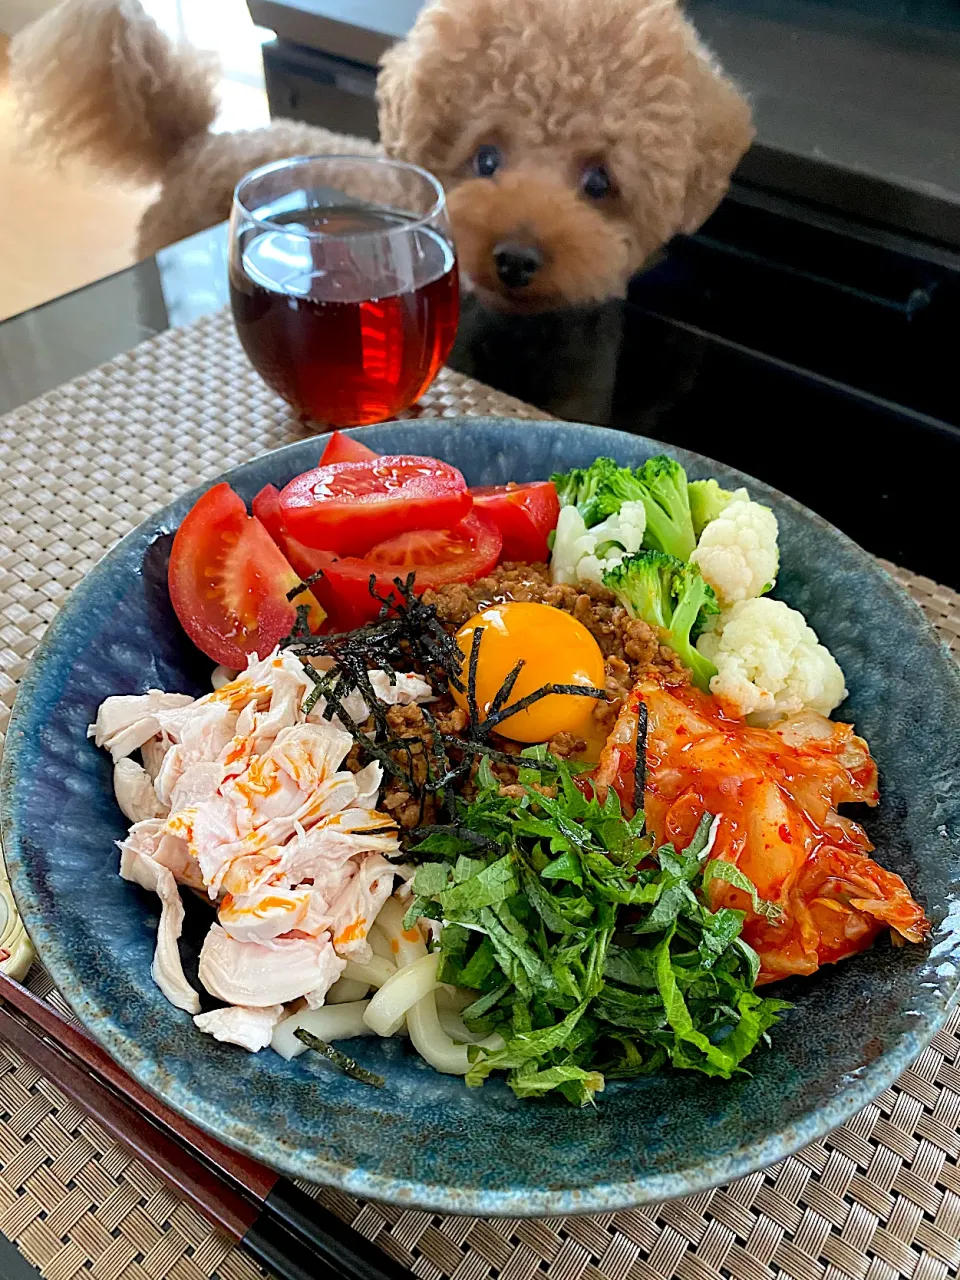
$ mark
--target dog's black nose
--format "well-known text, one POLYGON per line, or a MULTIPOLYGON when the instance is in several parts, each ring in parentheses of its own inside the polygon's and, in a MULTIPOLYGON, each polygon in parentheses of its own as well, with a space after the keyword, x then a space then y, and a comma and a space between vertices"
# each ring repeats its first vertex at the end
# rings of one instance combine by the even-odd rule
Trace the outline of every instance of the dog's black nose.
POLYGON ((528 285, 543 263, 543 256, 539 249, 530 245, 506 241, 496 245, 493 251, 493 256, 498 276, 501 282, 509 288, 522 288, 528 285))

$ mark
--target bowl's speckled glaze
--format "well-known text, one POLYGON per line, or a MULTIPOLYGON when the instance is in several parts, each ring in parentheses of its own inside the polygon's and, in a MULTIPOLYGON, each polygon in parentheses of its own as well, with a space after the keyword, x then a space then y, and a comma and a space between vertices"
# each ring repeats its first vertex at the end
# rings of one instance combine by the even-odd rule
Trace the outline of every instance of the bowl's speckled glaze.
MULTIPOLYGON (((595 1108, 579 1112, 554 1102, 517 1101, 499 1081, 475 1091, 430 1069, 402 1042, 356 1041, 349 1050, 388 1079, 383 1091, 347 1079, 308 1054, 289 1064, 268 1051, 252 1057, 202 1035, 164 999, 150 978, 157 901, 118 878, 115 843, 126 827, 112 797, 110 759, 87 739, 86 730, 104 696, 156 687, 199 694, 207 690, 210 666, 183 637, 170 609, 164 579, 169 536, 198 494, 188 494, 132 532, 74 589, 47 633, 20 690, 4 756, 0 815, 7 863, 19 907, 46 966, 82 1021, 134 1076, 197 1123, 280 1170, 395 1203, 476 1214, 563 1214, 611 1210, 697 1191, 782 1158, 844 1121, 896 1079, 940 1025, 956 994, 960 959, 960 681, 949 656, 915 607, 866 552, 790 499, 717 463, 672 448, 693 477, 715 476, 774 506, 781 525, 782 571, 776 594, 804 612, 846 672, 851 697, 840 710, 868 738, 880 766, 883 801, 865 820, 883 863, 903 875, 935 923, 931 948, 893 947, 885 940, 868 953, 783 992, 797 1002, 743 1076, 728 1084, 686 1073, 610 1085, 595 1108)), ((365 428, 362 438, 378 451, 430 453, 458 465, 473 484, 538 478, 606 453, 634 466, 663 448, 658 443, 593 427, 471 418, 365 428)), ((313 438, 257 459, 226 477, 248 501, 267 480, 279 484, 316 463, 320 443, 313 438)), ((206 921, 204 907, 190 903, 186 944, 189 968, 206 921)))

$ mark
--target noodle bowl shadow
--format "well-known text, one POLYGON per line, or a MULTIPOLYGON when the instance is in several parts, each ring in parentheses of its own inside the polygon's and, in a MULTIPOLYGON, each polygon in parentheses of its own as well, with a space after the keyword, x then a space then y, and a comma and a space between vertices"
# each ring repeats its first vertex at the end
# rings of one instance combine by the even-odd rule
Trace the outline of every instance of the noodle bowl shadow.
MULTIPOLYGON (((18 904, 44 963, 81 1020, 120 1063, 147 1087, 217 1137, 293 1175, 338 1186, 353 1194, 438 1211, 511 1216, 609 1211, 695 1192, 778 1161, 839 1125, 896 1080, 940 1026, 956 997, 960 959, 960 789, 960 680, 951 659, 916 607, 864 551, 798 503, 729 468, 671 447, 692 478, 712 476, 773 506, 781 525, 782 571, 776 594, 804 612, 846 671, 851 696, 837 714, 855 721, 879 760, 883 800, 865 822, 883 863, 902 875, 934 923, 931 948, 893 948, 889 943, 782 991, 797 1003, 750 1062, 751 1073, 727 1083, 682 1073, 608 1084, 596 1107, 578 1111, 554 1100, 517 1100, 500 1080, 469 1091, 460 1078, 434 1073, 403 1041, 355 1040, 342 1046, 364 1066, 387 1077, 382 1091, 346 1078, 312 1053, 288 1063, 268 1050, 253 1056, 204 1036, 159 993, 150 976, 157 902, 118 877, 115 843, 127 829, 113 798, 109 757, 85 737, 103 697, 157 687, 199 695, 209 689, 210 665, 185 638, 171 612, 164 581, 169 537, 201 490, 186 495, 132 532, 73 590, 42 642, 18 695, 3 763, 0 811, 7 864, 18 904)), ((460 466, 471 485, 533 479, 607 455, 634 466, 666 447, 653 441, 586 426, 487 419, 451 419, 365 428, 361 438, 377 451, 433 454, 460 466)), ((279 484, 315 464, 319 443, 313 438, 259 458, 225 475, 247 501, 268 481, 279 484)), ((183 948, 190 967, 208 917, 199 903, 183 948)))

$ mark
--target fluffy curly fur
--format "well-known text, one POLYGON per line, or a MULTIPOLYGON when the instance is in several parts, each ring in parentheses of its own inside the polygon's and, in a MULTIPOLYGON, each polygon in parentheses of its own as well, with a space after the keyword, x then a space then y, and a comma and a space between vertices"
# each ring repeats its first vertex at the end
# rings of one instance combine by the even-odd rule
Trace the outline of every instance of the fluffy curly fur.
MULTIPOLYGON (((446 186, 458 252, 465 274, 484 299, 513 309, 534 310, 616 296, 632 274, 677 232, 694 230, 711 213, 727 189, 729 176, 752 138, 749 107, 701 46, 675 0, 432 0, 421 12, 409 36, 384 57, 378 90, 383 144, 388 155, 419 163, 437 174, 446 186), (505 240, 537 246, 544 264, 523 290, 503 286, 494 269, 493 248, 505 240), (580 190, 585 167, 603 163, 613 179, 611 194, 594 201, 580 190), (499 147, 505 163, 490 179, 473 176, 472 159, 482 143, 499 147)), ((65 0, 13 41, 10 73, 28 147, 59 160, 80 154, 129 179, 161 182, 160 193, 141 223, 138 248, 143 255, 228 217, 234 185, 250 168, 288 155, 343 150, 343 140, 323 129, 282 120, 262 131, 210 134, 216 110, 213 63, 195 51, 173 48, 136 0, 65 0)), ((375 155, 371 143, 350 148, 375 155)))
POLYGON ((676 233, 697 229, 726 193, 731 173, 752 139, 749 107, 702 47, 675 0, 436 0, 421 12, 408 38, 385 56, 378 86, 382 137, 388 154, 417 162, 437 174, 447 188, 461 265, 487 302, 506 299, 527 309, 586 302, 621 293, 629 277, 676 233), (498 281, 491 250, 502 241, 534 244, 544 256, 544 266, 519 296, 498 281), (614 182, 611 194, 595 202, 581 192, 580 180, 588 165, 603 164, 614 182), (472 159, 483 144, 497 146, 505 163, 491 179, 473 176, 472 159))
MULTIPOLYGON (((231 133, 210 133, 217 111, 217 60, 190 49, 174 47, 136 0, 65 0, 15 37, 10 49, 10 83, 17 107, 23 148, 58 163, 81 156, 120 177, 138 182, 161 183, 157 198, 144 214, 138 231, 137 254, 141 257, 229 218, 234 187, 243 175, 262 164, 293 155, 343 152, 344 139, 325 129, 282 120, 264 129, 231 133)), ((354 138, 349 149, 352 154, 379 154, 380 147, 354 138)))

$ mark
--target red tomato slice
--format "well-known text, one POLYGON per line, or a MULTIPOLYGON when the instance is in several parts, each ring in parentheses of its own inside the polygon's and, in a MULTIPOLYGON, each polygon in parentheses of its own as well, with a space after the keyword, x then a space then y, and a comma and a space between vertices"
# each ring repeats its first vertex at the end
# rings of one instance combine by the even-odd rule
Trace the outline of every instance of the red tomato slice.
POLYGON ((385 572, 359 557, 338 557, 333 553, 309 547, 287 536, 282 543, 287 559, 303 580, 322 570, 322 575, 312 583, 311 590, 327 617, 328 629, 337 632, 352 631, 375 619, 382 605, 370 594, 369 585, 371 574, 375 579, 375 588, 379 596, 386 598, 393 592, 395 572, 385 572))
POLYGON ((415 588, 420 591, 454 582, 471 582, 494 569, 501 552, 502 538, 494 522, 478 512, 473 511, 454 528, 447 530, 428 529, 406 531, 369 549, 364 559, 374 565, 388 567, 393 577, 415 572, 415 588))
MULTIPOLYGON (((327 625, 324 629, 339 632, 354 630, 377 617, 380 606, 369 593, 368 584, 373 567, 356 558, 338 558, 334 553, 307 546, 281 532, 279 544, 286 558, 302 581, 323 570, 323 575, 311 583, 311 592, 326 615, 327 625), (336 590, 327 573, 333 565, 343 566, 340 577, 348 581, 345 588, 336 590)), ((378 576, 378 594, 387 595, 392 588, 392 578, 378 576)))
POLYGON ((281 515, 287 533, 306 545, 349 555, 361 555, 380 541, 411 529, 447 529, 461 522, 473 502, 460 471, 437 459, 410 455, 387 455, 363 461, 336 463, 299 475, 280 492, 281 515))
POLYGON ((264 526, 276 544, 283 548, 284 527, 280 507, 280 491, 272 484, 267 484, 254 498, 252 502, 253 514, 264 526))
MULTIPOLYGON (((301 580, 258 519, 248 515, 244 503, 225 482, 204 493, 185 518, 174 539, 168 573, 170 598, 180 623, 196 645, 211 659, 235 669, 245 668, 248 655, 256 651, 263 657, 290 631, 296 618, 296 607, 285 597, 301 580)), ((311 629, 317 630, 324 620, 323 610, 307 592, 301 601, 309 605, 311 629)))
POLYGON ((506 485, 475 487, 471 489, 476 509, 481 511, 497 525, 503 538, 502 560, 532 562, 545 561, 550 557, 546 537, 556 527, 559 515, 559 503, 555 487, 551 481, 537 481, 523 484, 510 483, 506 485))
POLYGON ((377 457, 377 454, 359 441, 338 431, 334 431, 331 436, 320 459, 320 466, 341 462, 355 462, 377 457))
POLYGON ((325 552, 316 552, 319 556, 329 557, 329 563, 323 567, 323 575, 312 588, 316 595, 329 608, 330 627, 337 632, 352 631, 376 619, 381 611, 383 601, 395 595, 394 577, 404 577, 403 572, 378 570, 369 561, 356 557, 336 558, 325 552), (374 579, 374 588, 379 600, 370 591, 371 575, 374 579))
POLYGON ((411 571, 415 574, 414 589, 417 593, 451 582, 470 582, 491 571, 499 559, 501 540, 495 525, 473 512, 452 531, 411 531, 379 544, 365 557, 337 557, 330 552, 308 547, 287 536, 282 545, 292 566, 305 578, 318 570, 324 573, 311 588, 328 615, 331 627, 338 631, 353 630, 376 618, 382 605, 370 592, 370 580, 373 575, 376 593, 383 600, 395 594, 395 578, 405 579, 411 571))

